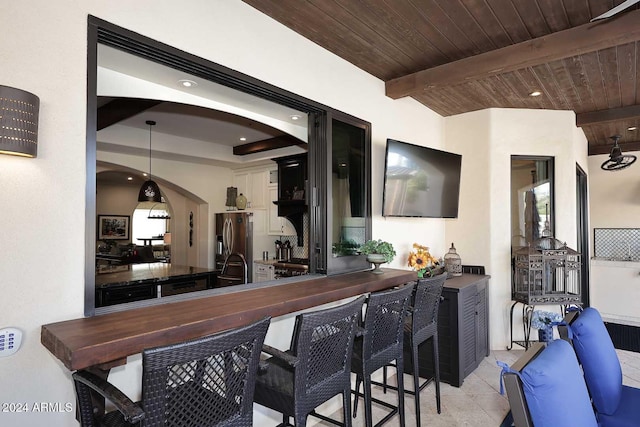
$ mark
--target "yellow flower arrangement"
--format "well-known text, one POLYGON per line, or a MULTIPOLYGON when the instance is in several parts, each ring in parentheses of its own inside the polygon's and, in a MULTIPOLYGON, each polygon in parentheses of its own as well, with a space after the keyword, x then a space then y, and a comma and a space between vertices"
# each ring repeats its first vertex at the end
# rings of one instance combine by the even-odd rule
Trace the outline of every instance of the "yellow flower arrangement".
POLYGON ((435 269, 439 266, 439 261, 430 254, 428 247, 414 243, 413 245, 414 251, 409 253, 408 262, 408 266, 417 271, 419 278, 430 277, 435 269))

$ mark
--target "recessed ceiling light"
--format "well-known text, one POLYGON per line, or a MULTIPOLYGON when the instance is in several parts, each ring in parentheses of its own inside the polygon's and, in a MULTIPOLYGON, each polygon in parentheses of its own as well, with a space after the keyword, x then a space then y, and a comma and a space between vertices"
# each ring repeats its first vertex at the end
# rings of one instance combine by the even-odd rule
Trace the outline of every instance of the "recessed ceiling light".
POLYGON ((627 128, 628 131, 632 131, 637 130, 637 126, 632 126, 627 128))
POLYGON ((290 116, 291 120, 292 120, 296 121, 300 119, 302 117, 299 115, 295 114, 290 116))
POLYGON ((127 178, 128 181, 132 181, 133 179, 133 177, 129 176, 127 178))
POLYGON ((143 173, 143 176, 147 177, 149 175, 147 173, 143 173))
POLYGON ((541 94, 541 92, 539 91, 534 91, 530 93, 529 96, 534 97, 540 96, 541 94))
POLYGON ((177 82, 184 87, 191 88, 189 87, 194 87, 198 85, 195 81, 190 80, 186 79, 182 79, 177 82))
POLYGON ((240 137, 240 139, 239 137, 240 141, 245 141, 248 139, 245 137, 240 137))

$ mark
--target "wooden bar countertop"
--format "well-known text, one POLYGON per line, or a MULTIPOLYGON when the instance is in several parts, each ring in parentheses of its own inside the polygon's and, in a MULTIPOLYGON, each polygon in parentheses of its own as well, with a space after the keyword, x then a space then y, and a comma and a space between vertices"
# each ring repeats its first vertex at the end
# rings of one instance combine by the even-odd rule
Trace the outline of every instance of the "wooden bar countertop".
POLYGON ((125 363, 127 356, 136 354, 147 348, 170 344, 192 339, 248 324, 268 316, 275 317, 355 296, 389 288, 416 280, 416 271, 384 269, 384 274, 379 275, 366 271, 318 278, 244 290, 184 301, 170 303, 43 325, 41 331, 41 343, 70 370, 78 370, 96 366, 105 368, 125 363))

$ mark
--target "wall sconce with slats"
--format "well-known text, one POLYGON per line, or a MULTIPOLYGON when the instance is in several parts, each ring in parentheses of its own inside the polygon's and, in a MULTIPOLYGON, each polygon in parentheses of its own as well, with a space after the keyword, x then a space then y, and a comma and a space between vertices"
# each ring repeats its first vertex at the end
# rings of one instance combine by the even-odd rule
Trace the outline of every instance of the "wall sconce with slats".
POLYGON ((38 121, 39 107, 39 98, 34 94, 15 88, 0 85, 0 154, 7 154, 28 157, 36 157, 37 153, 38 121))

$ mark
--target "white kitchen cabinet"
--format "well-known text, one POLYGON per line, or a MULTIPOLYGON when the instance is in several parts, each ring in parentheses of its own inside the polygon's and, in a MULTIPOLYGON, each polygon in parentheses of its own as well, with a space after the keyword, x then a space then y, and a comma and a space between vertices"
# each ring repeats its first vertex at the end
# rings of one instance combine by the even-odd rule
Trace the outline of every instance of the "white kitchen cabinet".
POLYGON ((234 172, 233 179, 233 186, 237 188, 237 195, 243 194, 246 196, 248 201, 252 201, 251 200, 249 192, 250 186, 250 176, 249 172, 234 172))
POLYGON ((288 219, 278 216, 278 206, 272 202, 278 200, 278 190, 277 185, 273 185, 269 185, 268 194, 269 201, 268 214, 268 235, 283 236, 293 236, 297 234, 293 225, 288 219))
POLYGON ((267 187, 269 179, 269 170, 263 170, 250 173, 251 189, 251 203, 252 208, 259 209, 267 207, 268 198, 267 187))
POLYGON ((261 282, 273 280, 275 279, 275 266, 258 262, 254 262, 254 282, 261 282))
POLYGON ((251 169, 235 171, 233 178, 233 186, 237 188, 238 194, 242 193, 250 204, 251 209, 267 209, 268 195, 267 189, 269 181, 270 168, 261 168, 259 169, 251 169))

